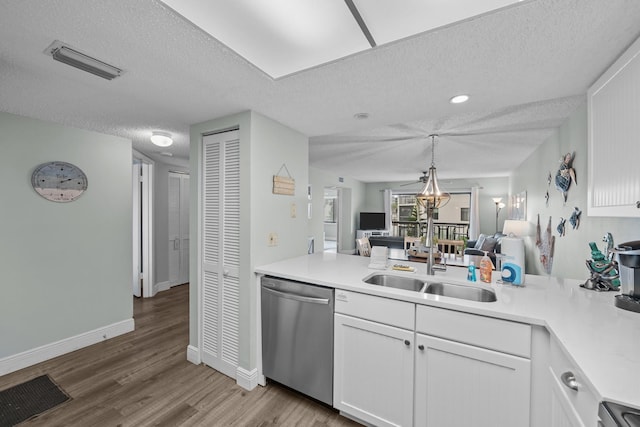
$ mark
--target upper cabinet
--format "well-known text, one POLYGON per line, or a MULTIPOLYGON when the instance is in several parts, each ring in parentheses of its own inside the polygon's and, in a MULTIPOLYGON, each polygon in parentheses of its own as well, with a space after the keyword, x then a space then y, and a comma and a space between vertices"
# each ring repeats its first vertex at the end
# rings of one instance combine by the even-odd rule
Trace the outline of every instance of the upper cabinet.
POLYGON ((640 217, 640 128, 640 38, 594 83, 588 92, 589 157, 588 216, 640 217))

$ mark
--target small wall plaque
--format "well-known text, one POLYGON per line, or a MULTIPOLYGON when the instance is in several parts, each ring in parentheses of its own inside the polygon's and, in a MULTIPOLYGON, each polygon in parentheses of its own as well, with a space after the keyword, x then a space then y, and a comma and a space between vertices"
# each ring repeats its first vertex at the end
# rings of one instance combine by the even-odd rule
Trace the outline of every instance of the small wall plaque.
POLYGON ((285 164, 283 164, 276 175, 273 176, 273 194, 288 195, 295 195, 295 181, 289 172, 285 164), (287 172, 287 176, 280 175, 283 169, 287 172))

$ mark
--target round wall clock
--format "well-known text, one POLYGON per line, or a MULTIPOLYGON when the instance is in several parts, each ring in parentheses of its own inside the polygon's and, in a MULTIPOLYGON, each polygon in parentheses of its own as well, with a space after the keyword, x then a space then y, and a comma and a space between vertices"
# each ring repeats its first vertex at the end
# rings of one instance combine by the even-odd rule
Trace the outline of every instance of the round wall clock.
POLYGON ((80 168, 70 163, 58 161, 53 161, 38 165, 33 172, 31 180, 34 190, 45 199, 57 202, 70 202, 80 197, 87 188, 88 182, 86 175, 80 168))

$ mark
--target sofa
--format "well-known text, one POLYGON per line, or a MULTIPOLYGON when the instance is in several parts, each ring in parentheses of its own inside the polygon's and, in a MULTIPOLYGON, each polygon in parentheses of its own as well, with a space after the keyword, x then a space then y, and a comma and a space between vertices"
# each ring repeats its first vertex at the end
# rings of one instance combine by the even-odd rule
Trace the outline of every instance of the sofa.
POLYGON ((464 255, 477 255, 482 256, 486 250, 489 259, 490 258, 494 265, 496 265, 496 253, 501 253, 501 239, 507 235, 499 232, 491 235, 480 234, 477 240, 468 240, 464 251, 464 255))

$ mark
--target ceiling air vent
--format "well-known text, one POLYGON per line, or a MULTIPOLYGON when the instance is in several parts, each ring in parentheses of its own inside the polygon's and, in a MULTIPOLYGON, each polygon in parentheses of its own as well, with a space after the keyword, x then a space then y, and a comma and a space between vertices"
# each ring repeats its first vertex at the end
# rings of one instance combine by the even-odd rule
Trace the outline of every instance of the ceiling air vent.
POLYGON ((66 45, 59 41, 54 41, 45 51, 45 53, 51 55, 53 59, 66 64, 106 79, 111 80, 121 75, 123 70, 87 55, 66 45))

